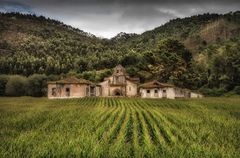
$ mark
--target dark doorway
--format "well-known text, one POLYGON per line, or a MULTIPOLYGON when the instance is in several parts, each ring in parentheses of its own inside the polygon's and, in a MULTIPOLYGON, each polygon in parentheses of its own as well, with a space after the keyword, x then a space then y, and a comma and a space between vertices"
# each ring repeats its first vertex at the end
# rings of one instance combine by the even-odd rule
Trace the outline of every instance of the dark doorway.
POLYGON ((163 90, 162 97, 163 98, 167 98, 167 94, 166 90, 163 90))
POLYGON ((90 96, 95 96, 95 87, 91 86, 90 89, 90 96))
POLYGON ((65 92, 67 97, 71 96, 70 95, 70 88, 66 88, 66 91, 65 92))
POLYGON ((121 90, 120 89, 116 89, 113 94, 115 95, 113 96, 122 96, 121 90))

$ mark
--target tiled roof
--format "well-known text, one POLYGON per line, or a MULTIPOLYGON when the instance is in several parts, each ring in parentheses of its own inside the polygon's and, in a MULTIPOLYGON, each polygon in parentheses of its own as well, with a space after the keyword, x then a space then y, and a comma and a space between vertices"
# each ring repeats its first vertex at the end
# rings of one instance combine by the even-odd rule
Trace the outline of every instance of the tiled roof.
POLYGON ((47 83, 51 83, 66 84, 94 84, 92 82, 84 79, 79 79, 75 77, 68 77, 68 78, 56 81, 51 81, 47 83))
POLYGON ((165 83, 161 83, 155 80, 154 81, 148 82, 140 85, 139 88, 159 88, 170 87, 174 87, 174 85, 169 84, 165 83))
POLYGON ((140 83, 140 78, 134 77, 128 77, 126 78, 134 83, 138 83, 136 84, 140 83))

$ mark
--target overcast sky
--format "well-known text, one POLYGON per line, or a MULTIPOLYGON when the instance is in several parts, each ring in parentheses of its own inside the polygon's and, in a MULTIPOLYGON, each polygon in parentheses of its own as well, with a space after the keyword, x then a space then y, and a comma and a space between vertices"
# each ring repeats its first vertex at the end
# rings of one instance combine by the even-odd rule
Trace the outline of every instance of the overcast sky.
POLYGON ((240 0, 0 0, 0 11, 7 12, 16 11, 24 13, 34 13, 38 15, 44 15, 44 16, 59 20, 67 24, 100 37, 110 38, 121 32, 134 33, 141 33, 147 30, 149 30, 161 25, 172 19, 179 17, 180 18, 197 14, 206 13, 226 13, 232 11, 240 10, 240 0))

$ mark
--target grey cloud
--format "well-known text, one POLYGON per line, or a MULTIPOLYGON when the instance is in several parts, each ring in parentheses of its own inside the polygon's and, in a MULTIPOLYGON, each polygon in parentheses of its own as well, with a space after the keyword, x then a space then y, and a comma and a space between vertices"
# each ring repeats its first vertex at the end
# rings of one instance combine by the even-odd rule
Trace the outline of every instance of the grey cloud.
POLYGON ((119 19, 121 25, 125 25, 131 32, 134 32, 134 30, 139 30, 137 31, 142 32, 146 30, 152 29, 157 26, 166 22, 170 19, 172 19, 178 17, 169 12, 165 12, 160 10, 157 6, 147 5, 148 6, 136 7, 127 7, 119 19))
POLYGON ((121 5, 143 5, 148 4, 146 5, 152 4, 159 5, 159 4, 163 5, 170 4, 172 5, 177 4, 177 5, 182 4, 193 4, 210 3, 225 4, 238 3, 239 5, 239 0, 39 0, 21 0, 32 4, 43 5, 51 5, 58 6, 65 5, 69 5, 73 6, 77 4, 86 5, 107 5, 109 4, 114 5, 112 4, 121 5))
MULTIPOLYGON (((224 13, 239 10, 240 8, 240 0, 194 0, 196 1, 190 0, 14 0, 8 0, 8 6, 13 6, 9 10, 17 8, 20 6, 25 9, 34 11, 38 16, 39 14, 56 19, 85 31, 92 33, 98 36, 102 36, 108 38, 113 36, 120 32, 137 33, 141 33, 147 30, 152 29, 165 23, 171 19, 178 17, 184 17, 208 12, 213 13, 224 13)), ((4 5, 0 2, 0 8, 4 5)))
POLYGON ((0 1, 0 11, 3 12, 14 12, 29 13, 33 13, 30 6, 27 5, 19 2, 9 1, 0 1))

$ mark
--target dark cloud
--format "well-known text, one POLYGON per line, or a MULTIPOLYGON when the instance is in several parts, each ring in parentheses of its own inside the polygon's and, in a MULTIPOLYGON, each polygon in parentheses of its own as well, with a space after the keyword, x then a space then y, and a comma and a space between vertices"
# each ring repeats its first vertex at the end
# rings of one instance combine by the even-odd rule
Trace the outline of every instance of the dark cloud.
POLYGON ((0 1, 0 10, 4 4, 5 7, 7 1, 8 7, 13 6, 9 10, 22 7, 22 10, 33 11, 37 14, 41 14, 45 16, 60 20, 67 24, 77 27, 85 31, 90 32, 98 36, 107 37, 111 37, 122 31, 140 33, 150 29, 152 29, 163 24, 169 20, 178 17, 184 17, 208 12, 213 13, 224 13, 238 10, 240 7, 240 1, 238 0, 188 0, 14 0, 10 0, 2 2, 0 1))
POLYGON ((21 0, 32 4, 43 5, 55 5, 53 6, 59 5, 57 6, 66 5, 70 5, 75 6, 76 4, 85 5, 114 5, 112 4, 119 5, 160 5, 164 5, 168 4, 172 5, 177 4, 177 5, 186 4, 199 4, 206 3, 223 4, 227 4, 227 5, 231 3, 239 3, 239 0, 21 0))
POLYGON ((26 5, 22 3, 11 1, 0 1, 0 11, 3 12, 14 12, 29 13, 33 13, 30 6, 26 5))

